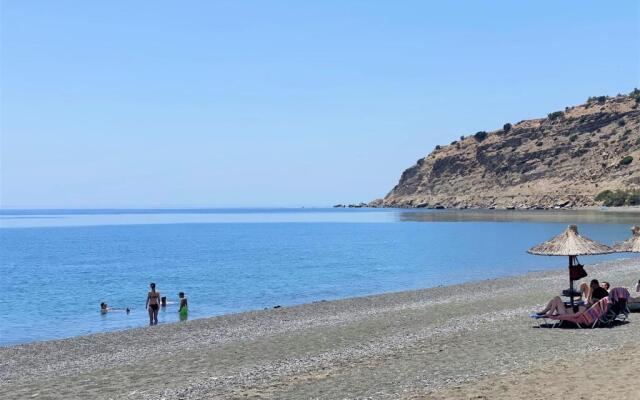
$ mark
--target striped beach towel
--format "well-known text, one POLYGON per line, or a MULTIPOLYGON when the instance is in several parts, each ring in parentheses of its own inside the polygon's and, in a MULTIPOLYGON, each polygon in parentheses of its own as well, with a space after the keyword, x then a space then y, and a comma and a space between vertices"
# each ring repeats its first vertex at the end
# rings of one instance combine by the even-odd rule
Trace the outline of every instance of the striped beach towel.
POLYGON ((605 297, 597 302, 588 309, 578 314, 568 314, 553 316, 549 319, 555 320, 566 321, 574 323, 580 326, 585 325, 593 327, 602 316, 607 312, 610 302, 609 298, 605 297))
POLYGON ((630 297, 630 293, 629 292, 626 288, 621 287, 617 287, 610 290, 609 297, 611 303, 616 303, 620 301, 621 300, 627 301, 630 297))

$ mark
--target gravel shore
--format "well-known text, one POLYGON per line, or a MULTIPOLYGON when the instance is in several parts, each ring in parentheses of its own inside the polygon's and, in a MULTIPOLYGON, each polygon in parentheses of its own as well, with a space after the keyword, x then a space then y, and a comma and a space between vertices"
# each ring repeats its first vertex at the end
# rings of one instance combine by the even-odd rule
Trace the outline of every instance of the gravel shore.
MULTIPOLYGON (((560 380, 556 377, 595 359, 615 361, 624 353, 630 362, 610 364, 621 372, 610 379, 622 379, 637 371, 640 335, 640 314, 632 314, 631 323, 591 330, 539 328, 527 314, 566 287, 567 269, 561 269, 460 285, 356 298, 244 313, 145 328, 0 348, 0 398, 127 399, 328 398, 332 399, 357 398, 391 399, 406 398, 543 398, 562 393, 565 398, 580 398, 580 390, 566 393, 562 386, 572 375, 560 380), (539 383, 548 387, 537 390, 539 383)), ((629 286, 640 278, 640 260, 627 259, 586 266, 589 276, 609 281, 614 286, 629 286)), ((584 390, 599 391, 598 379, 605 379, 605 375, 579 372, 570 382, 584 383, 584 390)), ((617 398, 630 398, 622 390, 617 398)))

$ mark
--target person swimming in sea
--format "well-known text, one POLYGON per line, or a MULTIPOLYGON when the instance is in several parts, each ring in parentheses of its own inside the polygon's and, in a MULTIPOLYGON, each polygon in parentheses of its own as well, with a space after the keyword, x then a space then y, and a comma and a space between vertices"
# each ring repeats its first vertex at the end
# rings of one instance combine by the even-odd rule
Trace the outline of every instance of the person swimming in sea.
POLYGON ((123 309, 118 308, 114 308, 108 307, 107 303, 105 302, 101 302, 100 305, 100 311, 102 314, 106 314, 107 312, 122 311, 126 312, 128 314, 130 313, 130 309, 131 308, 127 307, 123 309))
POLYGON ((150 325, 158 325, 158 314, 160 306, 161 297, 160 293, 156 291, 156 284, 151 282, 150 286, 151 292, 149 290, 146 302, 145 307, 148 311, 150 320, 150 325))

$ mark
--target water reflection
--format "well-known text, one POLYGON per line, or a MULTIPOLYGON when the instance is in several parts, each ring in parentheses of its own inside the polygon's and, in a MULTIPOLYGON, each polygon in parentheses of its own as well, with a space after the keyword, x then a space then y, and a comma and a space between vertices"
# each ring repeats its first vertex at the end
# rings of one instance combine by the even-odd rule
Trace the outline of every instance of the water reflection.
POLYGON ((426 210, 400 210, 398 217, 400 221, 425 222, 462 222, 466 221, 489 222, 544 222, 591 223, 640 224, 640 211, 592 210, 426 210))

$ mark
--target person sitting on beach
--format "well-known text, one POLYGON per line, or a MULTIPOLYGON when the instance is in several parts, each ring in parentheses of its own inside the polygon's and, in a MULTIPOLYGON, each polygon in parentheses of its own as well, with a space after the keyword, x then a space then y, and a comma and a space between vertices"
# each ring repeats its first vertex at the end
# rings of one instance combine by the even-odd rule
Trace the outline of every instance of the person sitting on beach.
POLYGON ((151 291, 148 292, 148 294, 145 306, 149 313, 150 325, 158 325, 158 315, 160 304, 160 293, 156 291, 156 287, 155 283, 151 283, 150 286, 151 291))
POLYGON ((583 302, 586 303, 590 302, 591 298, 591 289, 588 283, 584 282, 582 282, 579 286, 579 290, 581 293, 583 302))
POLYGON ((610 288, 610 283, 606 281, 603 281, 601 285, 601 287, 607 291, 608 292, 610 288))
POLYGON ((593 279, 590 284, 591 290, 591 300, 590 304, 592 304, 598 301, 603 298, 608 297, 609 294, 608 291, 601 287, 599 282, 597 279, 593 279))

